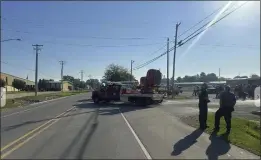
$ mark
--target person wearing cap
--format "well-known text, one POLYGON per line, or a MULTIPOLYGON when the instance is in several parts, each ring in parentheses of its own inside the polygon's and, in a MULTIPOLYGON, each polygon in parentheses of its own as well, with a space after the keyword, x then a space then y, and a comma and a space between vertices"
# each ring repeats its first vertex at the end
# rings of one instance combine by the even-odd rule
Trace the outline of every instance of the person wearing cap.
POLYGON ((208 97, 207 88, 207 84, 205 83, 203 83, 203 86, 202 84, 201 89, 198 95, 199 97, 199 117, 200 129, 204 129, 203 130, 207 128, 207 122, 206 124, 207 120, 208 108, 208 103, 210 102, 208 97))
POLYGON ((236 98, 234 93, 230 92, 230 86, 226 85, 228 86, 225 86, 225 91, 222 92, 220 96, 220 108, 216 111, 215 116, 215 126, 214 130, 216 131, 220 131, 219 130, 220 119, 223 115, 226 123, 226 127, 227 129, 226 131, 229 135, 231 128, 231 124, 232 112, 234 111, 234 107, 236 103, 236 98))

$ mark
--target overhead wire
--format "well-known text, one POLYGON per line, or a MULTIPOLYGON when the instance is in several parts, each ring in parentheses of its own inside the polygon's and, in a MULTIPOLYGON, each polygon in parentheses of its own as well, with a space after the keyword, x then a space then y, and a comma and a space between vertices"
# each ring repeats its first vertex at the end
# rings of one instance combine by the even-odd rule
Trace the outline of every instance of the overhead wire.
POLYGON ((223 8, 226 4, 223 5, 217 9, 212 12, 208 15, 199 21, 188 29, 183 32, 179 35, 178 35, 177 39, 178 38, 185 34, 189 31, 194 28, 205 20, 212 16, 212 15, 216 13, 223 8))
MULTIPOLYGON (((242 7, 250 1, 248 1, 242 4, 238 7, 228 13, 216 21, 212 23, 209 27, 205 28, 201 31, 197 33, 191 37, 190 37, 191 35, 188 36, 182 40, 181 41, 181 46, 188 42, 189 41, 194 38, 201 33, 213 26, 217 23, 225 18, 234 12, 242 7), (182 41, 187 40, 184 42, 182 41)), ((211 23, 210 21, 207 25, 211 23)))
MULTIPOLYGON (((249 2, 246 2, 242 4, 238 7, 226 14, 222 17, 216 21, 214 22, 208 27, 204 29, 198 33, 194 32, 192 33, 197 33, 191 37, 190 37, 192 34, 182 40, 180 44, 178 44, 176 48, 178 48, 182 46, 189 41, 197 36, 201 33, 208 29, 209 28, 213 26, 220 21, 225 18, 229 15, 233 13, 234 12, 239 9, 247 3, 249 2), (184 39, 188 39, 185 42, 184 41, 183 43, 184 39)), ((160 58, 166 54, 167 54, 167 51, 158 56, 134 68, 133 70, 137 70, 144 67, 149 64, 155 61, 160 58)), ((211 21, 203 25, 203 27, 200 27, 201 29, 206 26, 210 23, 211 23, 211 21)), ((174 48, 173 46, 170 50, 169 48, 169 52, 173 50, 174 48)))
MULTIPOLYGON (((110 37, 105 37, 89 36, 80 36, 81 38, 92 39, 97 39, 112 40, 141 40, 156 39, 164 39, 168 37, 116 37, 118 38, 110 37)), ((10 29, 1 29, 1 31, 11 31, 19 33, 33 34, 37 34, 35 33, 26 31, 22 31, 10 29)), ((53 37, 54 36, 48 35, 49 36, 53 37)))
MULTIPOLYGON (((185 38, 182 40, 185 40, 189 38, 190 36, 194 36, 192 35, 194 34, 205 27, 211 23, 213 22, 211 21, 209 21, 195 31, 185 38)), ((222 15, 224 13, 236 5, 235 3, 234 5, 229 8, 228 8, 221 13, 222 15)), ((230 13, 230 12, 229 11, 229 13, 230 13)))
MULTIPOLYGON (((19 65, 15 64, 17 65, 11 64, 9 62, 1 61, 0 60, 1 64, 3 64, 1 63, 6 64, 13 67, 19 67, 19 69, 21 69, 28 70, 32 72, 36 72, 34 71, 36 70, 32 69, 19 65)), ((45 74, 43 74, 43 73, 38 71, 38 73, 46 77, 49 77, 55 79, 59 79, 57 77, 49 76, 45 74)))

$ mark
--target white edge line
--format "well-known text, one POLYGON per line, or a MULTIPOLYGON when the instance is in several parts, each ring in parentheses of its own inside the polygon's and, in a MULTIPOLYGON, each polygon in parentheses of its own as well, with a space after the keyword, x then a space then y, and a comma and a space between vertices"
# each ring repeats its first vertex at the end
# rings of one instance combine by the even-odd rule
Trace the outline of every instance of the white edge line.
MULTIPOLYGON (((39 106, 31 108, 16 112, 3 116, 0 117, 0 118, 4 118, 14 115, 21 113, 26 112, 30 110, 32 110, 43 106, 39 106)), ((45 101, 40 102, 27 105, 28 106, 30 106, 42 104, 49 102, 55 101, 56 100, 60 100, 68 97, 72 97, 70 96, 65 96, 67 97, 62 97, 55 99, 53 99, 45 101)), ((74 96, 76 95, 71 95, 74 96)))
POLYGON ((151 160, 152 159, 150 155, 142 143, 133 129, 127 120, 124 115, 120 110, 119 108, 119 111, 121 114, 127 125, 137 141, 142 150, 146 157, 146 158, 151 160))

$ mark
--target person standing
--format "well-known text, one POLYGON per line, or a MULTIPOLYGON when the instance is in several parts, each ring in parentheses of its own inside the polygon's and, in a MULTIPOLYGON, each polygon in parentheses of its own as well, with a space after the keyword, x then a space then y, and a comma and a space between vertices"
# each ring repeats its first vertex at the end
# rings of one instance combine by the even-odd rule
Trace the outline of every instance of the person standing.
POLYGON ((207 128, 207 122, 206 124, 207 120, 208 108, 208 103, 210 102, 208 96, 207 89, 207 85, 208 84, 204 83, 203 84, 200 91, 198 95, 199 97, 199 117, 200 129, 204 129, 203 130, 207 128))
POLYGON ((227 127, 226 133, 228 133, 229 135, 231 128, 231 124, 232 112, 234 111, 234 107, 236 103, 236 98, 234 93, 230 92, 230 86, 226 86, 225 89, 226 90, 222 92, 220 96, 220 108, 216 111, 215 116, 215 126, 214 130, 217 131, 219 131, 220 119, 223 115, 226 123, 226 129, 227 127))

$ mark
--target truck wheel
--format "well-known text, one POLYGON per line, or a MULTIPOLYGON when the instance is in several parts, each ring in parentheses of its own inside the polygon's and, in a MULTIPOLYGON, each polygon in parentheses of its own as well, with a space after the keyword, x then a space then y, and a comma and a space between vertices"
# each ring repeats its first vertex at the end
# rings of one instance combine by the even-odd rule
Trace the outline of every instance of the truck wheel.
POLYGON ((98 104, 100 100, 99 99, 98 97, 93 97, 93 102, 96 104, 98 104))

